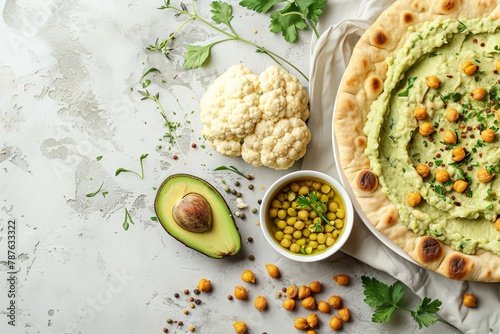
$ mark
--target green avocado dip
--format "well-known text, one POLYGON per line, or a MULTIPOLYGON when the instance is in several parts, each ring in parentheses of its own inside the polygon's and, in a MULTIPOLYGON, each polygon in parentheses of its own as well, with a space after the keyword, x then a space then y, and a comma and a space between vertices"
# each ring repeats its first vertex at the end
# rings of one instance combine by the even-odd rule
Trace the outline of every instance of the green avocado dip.
POLYGON ((495 222, 500 211, 500 174, 500 140, 500 121, 496 112, 500 107, 500 77, 498 70, 500 55, 500 20, 483 18, 426 22, 420 29, 411 33, 405 44, 393 58, 388 59, 389 66, 382 94, 372 104, 364 130, 368 138, 366 153, 385 194, 398 209, 399 219, 418 235, 430 235, 457 250, 467 254, 473 254, 480 249, 500 255, 500 232, 495 229, 495 222), (410 205, 408 198, 409 193, 420 193, 421 199, 420 203, 410 205), (426 78, 431 76, 439 79, 439 87, 429 87, 426 78), (447 116, 448 109, 455 109, 459 118, 451 121, 447 116), (416 108, 423 108, 426 112, 425 117, 417 119, 414 113, 416 108), (445 182, 435 176, 437 170, 450 176, 445 182), (416 166, 424 166, 429 172, 427 176, 417 172, 416 166), (419 130, 424 129, 424 121, 427 127, 432 126, 432 133, 421 134, 419 130), (468 66, 475 65, 475 71, 471 73, 461 68, 468 62, 468 66), (465 158, 454 158, 456 148, 465 153, 465 158), (484 140, 481 134, 485 130, 490 130, 488 139, 484 140), (476 88, 484 89, 484 97, 478 96, 476 88), (463 185, 459 191, 454 188, 455 183, 463 185), (454 135, 456 142, 448 140, 454 135))

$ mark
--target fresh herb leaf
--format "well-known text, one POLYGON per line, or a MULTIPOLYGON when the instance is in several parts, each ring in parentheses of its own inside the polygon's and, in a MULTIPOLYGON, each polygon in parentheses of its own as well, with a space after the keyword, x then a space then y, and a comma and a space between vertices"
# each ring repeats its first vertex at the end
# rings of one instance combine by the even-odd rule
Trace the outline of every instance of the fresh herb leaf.
POLYGON ((101 190, 103 186, 104 182, 105 181, 103 181, 100 186, 95 192, 86 194, 86 197, 93 197, 97 195, 101 190))
POLYGON ((260 13, 266 13, 274 9, 270 16, 271 20, 269 27, 271 32, 276 33, 281 33, 286 41, 292 43, 298 40, 298 30, 304 30, 309 27, 312 28, 316 36, 319 37, 319 33, 316 28, 316 24, 319 22, 319 18, 326 4, 327 0, 295 0, 291 1, 283 0, 273 0, 269 1, 261 0, 244 0, 239 3, 242 6, 260 13), (285 6, 278 10, 274 10, 277 3, 285 3, 285 6))
POLYGON ((118 176, 120 173, 125 172, 129 172, 134 174, 138 176, 142 179, 144 179, 144 173, 143 160, 149 155, 147 154, 143 154, 140 156, 140 160, 141 174, 131 170, 123 168, 118 168, 115 173, 115 176, 118 176))
POLYGON ((463 23, 461 21, 457 20, 460 24, 460 27, 458 28, 458 32, 464 32, 467 28, 467 26, 463 23))
POLYGON ((219 171, 226 170, 231 171, 249 180, 254 179, 252 178, 254 177, 249 174, 245 174, 240 171, 234 166, 220 166, 216 168, 215 167, 214 171, 219 171))
POLYGON ((194 69, 202 66, 206 62, 210 55, 211 48, 213 47, 214 43, 203 46, 191 45, 187 45, 186 48, 187 52, 184 55, 184 68, 189 69, 194 69))
POLYGON ((411 311, 411 315, 417 323, 420 330, 423 326, 427 327, 437 322, 439 319, 436 314, 439 310, 442 302, 438 300, 432 300, 426 296, 418 306, 416 311, 411 311))
POLYGON ((413 87, 415 80, 416 82, 417 77, 410 77, 408 80, 407 89, 405 91, 398 94, 399 97, 408 97, 409 95, 409 90, 413 87))
POLYGON ((145 77, 147 75, 154 72, 159 72, 160 74, 160 72, 157 68, 151 67, 153 68, 149 68, 141 77, 141 79, 145 77))
POLYGON ((232 14, 232 6, 227 3, 220 1, 215 1, 211 3, 212 10, 211 11, 212 15, 213 13, 212 19, 215 23, 220 24, 224 24, 231 28, 231 22, 234 16, 232 14))
POLYGON ((96 159, 98 161, 99 161, 104 157, 102 156, 97 156, 96 159))
POLYGON ((375 308, 372 318, 372 322, 384 323, 389 322, 395 310, 403 310, 409 312, 420 328, 429 326, 439 321, 444 323, 453 327, 453 326, 436 315, 439 310, 442 302, 438 300, 432 300, 426 296, 420 303, 415 311, 400 306, 399 303, 404 295, 403 284, 397 280, 393 285, 389 286, 379 281, 375 278, 371 278, 366 276, 361 277, 365 297, 364 301, 370 306, 375 308))
POLYGON ((297 205, 301 207, 302 208, 310 208, 317 213, 319 217, 325 221, 328 224, 333 226, 329 219, 323 214, 326 212, 326 208, 325 203, 322 202, 318 199, 316 191, 313 191, 309 193, 307 197, 303 195, 299 196, 296 201, 297 205))

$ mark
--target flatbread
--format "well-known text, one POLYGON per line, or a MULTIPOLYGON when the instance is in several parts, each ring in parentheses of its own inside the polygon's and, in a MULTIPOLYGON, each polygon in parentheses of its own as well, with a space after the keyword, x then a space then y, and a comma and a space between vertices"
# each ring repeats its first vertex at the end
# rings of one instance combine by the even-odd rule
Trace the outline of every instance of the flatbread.
POLYGON ((500 257, 485 251, 479 251, 472 256, 454 250, 432 236, 418 236, 399 220, 398 211, 391 201, 385 196, 377 182, 377 177, 371 170, 370 161, 365 152, 367 138, 363 131, 371 104, 383 92, 388 66, 386 60, 393 55, 402 47, 410 33, 418 29, 427 21, 454 19, 491 17, 500 19, 500 0, 398 0, 380 15, 371 27, 361 37, 354 50, 338 92, 334 117, 334 134, 338 149, 338 161, 355 194, 356 198, 368 219, 374 227, 392 240, 420 265, 447 277, 458 280, 487 281, 500 281, 500 257))

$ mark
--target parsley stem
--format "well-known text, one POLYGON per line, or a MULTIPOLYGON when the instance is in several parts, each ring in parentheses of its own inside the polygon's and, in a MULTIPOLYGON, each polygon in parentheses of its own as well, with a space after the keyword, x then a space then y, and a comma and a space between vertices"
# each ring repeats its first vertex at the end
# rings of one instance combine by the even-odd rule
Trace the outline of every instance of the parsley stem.
MULTIPOLYGON (((264 47, 259 45, 239 36, 230 24, 228 26, 232 33, 230 33, 220 28, 208 21, 198 15, 195 8, 195 0, 192 0, 192 13, 188 11, 172 6, 165 0, 164 1, 165 5, 159 8, 162 9, 171 9, 177 12, 178 15, 187 15, 188 17, 175 32, 171 34, 170 38, 173 38, 187 22, 197 20, 218 32, 229 37, 230 38, 216 42, 212 45, 232 40, 241 42, 254 47, 260 52, 267 55, 283 68, 286 69, 282 62, 285 63, 296 71, 309 83, 309 78, 297 67, 289 61, 264 47)), ((313 28, 317 36, 320 37, 314 26, 309 22, 313 28)))
POLYGON ((313 21, 301 12, 295 11, 291 11, 293 12, 288 12, 280 15, 283 15, 281 16, 297 15, 301 16, 303 18, 307 21, 309 25, 313 30, 317 38, 321 37, 320 36, 313 21))

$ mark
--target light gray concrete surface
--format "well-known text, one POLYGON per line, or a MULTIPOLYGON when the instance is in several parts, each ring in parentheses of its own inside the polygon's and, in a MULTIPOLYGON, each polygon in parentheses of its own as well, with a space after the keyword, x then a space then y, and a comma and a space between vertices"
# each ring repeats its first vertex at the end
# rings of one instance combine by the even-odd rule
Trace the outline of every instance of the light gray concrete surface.
MULTIPOLYGON (((219 35, 194 22, 187 24, 172 46, 171 59, 145 50, 146 46, 168 36, 182 22, 168 11, 158 9, 162 1, 8 0, 1 5, 0 36, 0 278, 0 333, 161 333, 164 326, 172 333, 188 333, 191 325, 197 333, 234 333, 232 323, 240 319, 248 324, 248 333, 299 333, 293 326, 294 318, 312 313, 299 307, 293 313, 283 310, 278 292, 292 284, 302 285, 318 279, 324 287, 317 300, 340 294, 353 317, 340 331, 347 333, 457 333, 441 323, 420 331, 408 313, 397 312, 388 325, 371 323, 372 308, 365 304, 360 277, 367 274, 392 285, 394 279, 342 253, 315 264, 296 263, 281 257, 266 243, 257 225, 258 216, 250 212, 274 179, 300 166, 282 172, 248 166, 239 158, 225 158, 209 148, 200 133, 199 100, 209 84, 231 65, 241 63, 258 73, 273 63, 271 59, 244 44, 231 42, 215 46, 209 65, 201 69, 184 70, 182 55, 184 46, 218 39, 219 35), (243 200, 249 204, 245 219, 236 219, 243 242, 243 250, 235 257, 219 260, 211 259, 185 247, 168 235, 153 218, 155 190, 167 176, 179 172, 187 172, 205 178, 221 191, 238 178, 243 200), (141 75, 152 66, 161 72, 148 76, 153 82, 147 89, 153 94, 158 92, 167 117, 180 125, 176 145, 170 145, 162 139, 166 132, 161 114, 152 100, 141 101, 141 75), (229 172, 214 172, 219 165, 233 165, 255 175, 253 192, 247 189, 248 182, 229 172), (249 291, 249 301, 227 300, 236 285, 245 285, 249 291), (213 282, 213 292, 194 295, 192 291, 203 276, 213 282), (130 173, 114 174, 119 167, 139 171, 139 157, 144 153, 144 180, 130 173), (257 284, 244 284, 239 277, 244 268, 253 270, 257 277, 257 284), (269 304, 266 311, 260 313, 252 306, 256 295, 266 296, 269 304), (283 273, 279 279, 268 278, 265 263, 275 263, 283 273), (346 287, 337 286, 331 277, 340 273, 348 274, 353 281, 346 287), (12 243, 11 221, 15 221, 15 257, 9 262, 9 247, 12 243), (122 227, 127 209, 134 222, 126 232, 122 227), (189 296, 200 299, 202 303, 191 309, 189 296), (86 196, 101 186, 106 195, 86 196), (9 318, 11 301, 15 303, 15 316, 9 318), (169 318, 185 324, 167 324, 169 318), (7 280, 16 276, 14 287, 7 280)), ((234 28, 243 36, 287 58, 308 75, 310 32, 300 33, 300 42, 290 45, 268 31, 268 17, 254 14, 232 2, 234 9, 234 28)), ((328 3, 332 24, 355 14, 360 1, 338 1, 328 3)), ((332 314, 320 314, 318 333, 331 333, 328 322, 332 314)), ((210 17, 208 1, 197 1, 196 6, 201 17, 210 17)), ((403 303, 414 308, 419 302, 408 290, 403 303)), ((236 211, 236 197, 223 193, 232 210, 236 211)))

